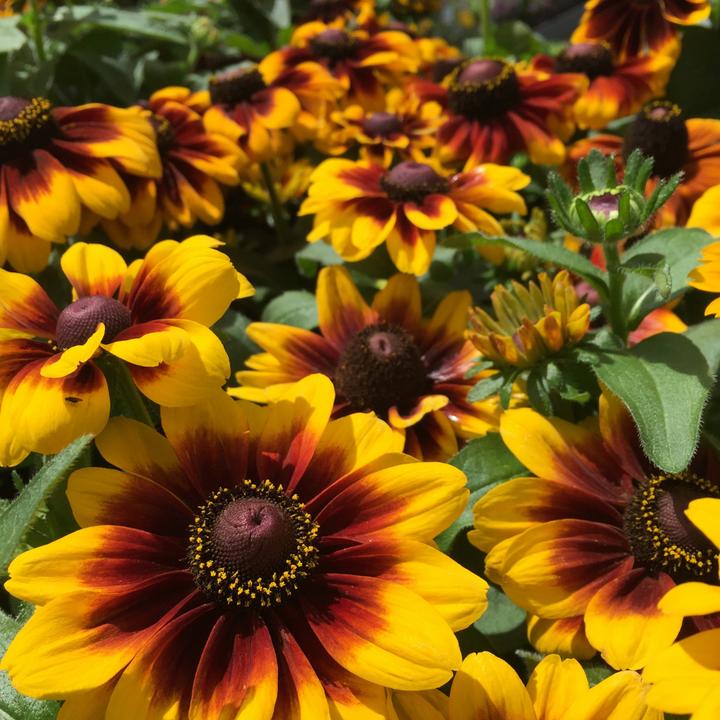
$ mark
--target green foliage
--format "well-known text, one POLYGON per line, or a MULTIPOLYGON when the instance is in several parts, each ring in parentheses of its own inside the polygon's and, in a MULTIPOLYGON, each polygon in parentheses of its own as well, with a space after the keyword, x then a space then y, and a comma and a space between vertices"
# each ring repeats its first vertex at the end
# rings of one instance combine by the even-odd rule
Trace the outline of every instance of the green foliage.
POLYGON ((637 425, 642 445, 648 456, 656 465, 667 472, 678 473, 686 468, 695 451, 698 440, 702 411, 713 381, 707 362, 702 352, 688 337, 672 333, 661 333, 645 340, 628 351, 603 352, 599 354, 598 363, 593 368, 599 379, 626 404, 637 425))
POLYGON ((306 291, 289 291, 270 301, 263 311, 262 316, 262 322, 283 324, 310 330, 318 326, 318 314, 317 303, 315 295, 306 291))

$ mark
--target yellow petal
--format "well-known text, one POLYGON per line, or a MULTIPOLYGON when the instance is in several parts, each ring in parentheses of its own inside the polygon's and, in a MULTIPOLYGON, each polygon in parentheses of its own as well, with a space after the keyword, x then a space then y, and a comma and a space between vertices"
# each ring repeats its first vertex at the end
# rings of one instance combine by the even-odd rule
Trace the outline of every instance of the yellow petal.
POLYGON ((74 346, 51 358, 41 367, 41 376, 49 378, 62 378, 74 373, 81 364, 89 361, 100 347, 102 338, 105 333, 105 327, 103 323, 99 323, 97 329, 85 343, 81 345, 74 346))

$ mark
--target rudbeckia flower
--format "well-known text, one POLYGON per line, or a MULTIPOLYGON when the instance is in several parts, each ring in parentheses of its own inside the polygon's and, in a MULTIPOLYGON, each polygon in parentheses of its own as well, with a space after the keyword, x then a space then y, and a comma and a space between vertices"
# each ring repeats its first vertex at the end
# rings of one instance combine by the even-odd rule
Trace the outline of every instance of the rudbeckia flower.
POLYGON ((554 59, 544 55, 536 59, 535 67, 545 67, 552 72, 585 74, 589 81, 589 88, 574 105, 573 112, 576 122, 581 129, 602 130, 613 120, 634 114, 647 102, 663 94, 680 49, 680 44, 677 40, 670 43, 664 52, 646 56, 632 56, 618 62, 607 42, 571 44, 554 59))
POLYGON ((424 150, 433 148, 435 143, 434 133, 444 120, 442 107, 436 101, 422 102, 417 96, 409 95, 399 88, 394 88, 388 92, 385 110, 378 112, 366 112, 360 105, 353 105, 331 114, 331 119, 336 129, 331 131, 327 141, 317 146, 328 154, 339 155, 345 152, 355 143, 360 144, 360 157, 389 169, 396 155, 404 161, 428 162, 424 150))
MULTIPOLYGON (((196 94, 198 104, 204 109, 203 121, 208 132, 223 135, 239 145, 248 162, 263 162, 278 154, 285 141, 280 131, 289 129, 298 121, 316 129, 317 120, 325 114, 324 106, 342 94, 342 88, 323 67, 313 62, 305 62, 293 67, 279 68, 272 58, 277 53, 272 53, 260 64, 229 71, 210 78, 208 91, 196 94)), ((285 148, 285 154, 293 148, 285 148)))
POLYGON ((151 96, 144 109, 137 108, 138 113, 149 120, 156 132, 158 148, 162 164, 162 177, 154 179, 121 174, 131 194, 130 208, 115 219, 101 221, 103 229, 118 246, 125 249, 134 248, 145 250, 155 242, 164 223, 170 231, 177 231, 180 227, 191 228, 199 219, 209 225, 218 224, 224 215, 224 197, 219 184, 233 186, 239 183, 238 169, 244 165, 244 158, 237 145, 224 136, 206 132, 201 115, 184 103, 193 96, 187 88, 169 87, 155 93, 151 96))
POLYGON ((311 22, 297 27, 288 46, 270 55, 263 61, 263 69, 272 76, 310 61, 321 64, 340 82, 346 94, 345 100, 346 104, 358 104, 369 111, 383 111, 385 104, 384 84, 397 84, 402 77, 417 70, 420 55, 411 38, 404 32, 388 30, 371 36, 365 30, 348 30, 338 27, 331 27, 321 22, 311 22))
POLYGON ((569 279, 568 271, 561 271, 551 281, 545 272, 538 276, 539 286, 532 281, 527 288, 513 280, 513 294, 501 285, 497 285, 491 296, 491 301, 496 314, 497 321, 478 306, 470 312, 471 330, 467 331, 467 336, 483 356, 502 366, 532 367, 544 358, 561 350, 564 346, 576 344, 583 338, 590 325, 590 306, 586 303, 580 304, 577 293, 569 279))
MULTIPOLYGON (((672 587, 693 581, 718 581, 718 550, 682 513, 690 501, 702 497, 720 497, 720 467, 716 459, 707 453, 699 453, 686 471, 671 475, 650 465, 642 450, 632 418, 617 397, 603 394, 600 399, 599 432, 556 418, 546 418, 531 409, 508 410, 501 418, 501 435, 508 448, 536 477, 510 480, 481 498, 474 507, 475 529, 468 534, 470 542, 487 552, 486 569, 489 578, 500 584, 514 602, 540 618, 540 626, 530 637, 543 652, 567 652, 590 643, 613 668, 640 669, 654 656, 671 645, 680 630, 682 618, 663 615, 657 604, 672 587)), ((715 627, 720 620, 694 617, 687 625, 688 632, 715 627)))
POLYGON ((0 270, 0 328, 27 333, 26 337, 0 341, 0 372, 2 397, 0 426, 7 429, 0 450, 0 465, 15 465, 32 451, 52 455, 85 433, 98 434, 108 422, 110 404, 107 380, 94 359, 107 353, 126 363, 133 382, 149 398, 160 405, 189 406, 218 392, 231 372, 225 348, 209 327, 220 318, 234 299, 254 294, 252 286, 235 271, 227 257, 213 248, 221 243, 200 235, 181 242, 167 241, 157 244, 142 261, 137 261, 128 268, 119 253, 105 246, 76 243, 61 257, 61 266, 73 288, 75 301, 60 311, 36 282, 27 276, 0 270))
POLYGON ((591 688, 582 666, 575 659, 563 660, 557 655, 550 655, 542 659, 532 672, 526 688, 510 665, 488 652, 467 655, 453 681, 449 699, 442 700, 441 693, 428 691, 422 693, 392 692, 392 703, 399 720, 663 720, 662 712, 647 707, 646 696, 650 687, 635 671, 615 673, 591 688))
MULTIPOLYGON (((680 641, 650 660, 643 672, 643 677, 654 684, 647 701, 652 705, 669 713, 692 714, 691 720, 712 720, 720 715, 720 629, 706 631, 680 641)), ((671 590, 661 600, 660 609, 666 613, 679 616, 704 615, 711 613, 720 614, 720 588, 702 583, 688 583, 671 590)), ((720 549, 720 537, 718 519, 720 515, 720 499, 707 498, 691 502, 686 512, 687 518, 720 549)))
POLYGON ((397 452, 396 437, 383 422, 371 415, 355 415, 329 422, 335 396, 329 379, 314 375, 268 410, 223 396, 191 408, 162 408, 163 435, 133 420, 114 417, 96 443, 102 456, 119 469, 85 468, 72 474, 67 494, 81 530, 22 555, 11 564, 8 591, 39 606, 6 653, 2 663, 20 692, 40 698, 67 698, 60 717, 205 718, 274 718, 385 717, 386 689, 425 690, 446 683, 462 662, 454 632, 476 621, 486 606, 486 583, 438 551, 431 540, 461 514, 468 497, 463 473, 446 464, 418 462, 397 452))
POLYGON ((565 156, 564 143, 574 132, 571 108, 588 86, 588 77, 579 73, 552 74, 498 57, 468 59, 457 66, 446 80, 448 88, 436 88, 435 96, 445 96, 450 118, 438 129, 436 152, 442 164, 460 164, 469 169, 483 162, 506 163, 515 152, 526 152, 534 163, 552 165, 561 163, 565 156))
POLYGON ((681 109, 673 103, 656 100, 643 107, 636 119, 627 129, 624 138, 606 134, 599 135, 580 141, 568 149, 568 161, 562 171, 563 177, 572 177, 576 183, 576 164, 580 157, 584 157, 595 147, 608 156, 614 154, 617 168, 624 169, 624 160, 636 149, 640 149, 645 157, 654 157, 653 175, 647 185, 646 193, 652 193, 659 179, 668 177, 681 170, 684 174, 683 181, 671 197, 660 209, 653 220, 656 228, 685 225, 695 202, 706 190, 720 183, 720 120, 710 119, 685 119, 681 109))
POLYGON ((573 43, 606 41, 610 44, 614 53, 622 60, 627 58, 665 50, 667 46, 677 40, 677 30, 673 24, 693 25, 707 18, 710 13, 709 0, 589 0, 585 6, 585 12, 571 39, 573 43))
POLYGON ((232 395, 258 402, 275 401, 291 384, 312 373, 321 372, 333 380, 337 393, 334 417, 354 412, 372 411, 389 423, 399 437, 404 438, 405 451, 421 459, 447 460, 458 451, 457 438, 475 437, 497 428, 501 409, 497 398, 478 403, 469 403, 466 396, 478 378, 465 379, 465 373, 472 368, 477 353, 464 336, 471 297, 466 291, 449 293, 430 320, 422 320, 419 284, 413 276, 394 275, 375 297, 371 308, 366 304, 344 267, 334 266, 320 270, 317 291, 320 335, 298 328, 278 324, 252 323, 247 329, 248 335, 267 352, 250 357, 247 363, 251 370, 238 372, 236 378, 243 387, 228 389, 232 395))
POLYGON ((130 207, 130 195, 110 161, 114 160, 134 174, 146 177, 157 177, 162 173, 155 143, 155 133, 149 122, 130 111, 99 104, 54 108, 48 99, 37 97, 28 100, 15 97, 2 97, 0 101, 0 267, 7 259, 18 272, 38 272, 46 266, 53 243, 61 243, 79 231, 83 206, 102 217, 113 218, 130 207))
MULTIPOLYGON (((391 258, 400 271, 420 276, 429 268, 436 245, 436 231, 452 225, 463 232, 480 230, 490 235, 503 235, 502 227, 483 207, 497 213, 527 212, 524 201, 517 191, 529 184, 530 178, 517 169, 488 164, 445 178, 438 174, 430 165, 414 162, 404 162, 389 171, 373 162, 331 159, 323 162, 313 173, 307 198, 300 208, 299 215, 315 214, 313 228, 307 238, 311 243, 324 238, 346 260, 353 262, 368 257, 377 246, 385 242, 391 258)), ((492 260, 496 254, 494 247, 489 253, 492 260)), ((505 256, 499 248, 499 258, 505 256)))

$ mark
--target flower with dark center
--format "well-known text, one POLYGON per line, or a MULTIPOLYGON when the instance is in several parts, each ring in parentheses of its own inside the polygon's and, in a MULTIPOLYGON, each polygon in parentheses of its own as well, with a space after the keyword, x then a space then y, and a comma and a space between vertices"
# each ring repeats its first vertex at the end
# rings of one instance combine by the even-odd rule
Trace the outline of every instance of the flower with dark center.
POLYGON ((390 200, 400 202, 412 202, 421 205, 426 197, 433 194, 446 194, 450 187, 448 181, 440 175, 429 165, 415 162, 403 162, 395 167, 386 175, 381 178, 380 184, 387 194, 390 200))
POLYGON ((79 345, 83 345, 96 331, 100 323, 104 323, 105 331, 101 341, 106 344, 112 342, 119 333, 129 328, 131 316, 130 309, 113 298, 102 295, 95 295, 80 298, 66 307, 60 314, 57 320, 56 333, 56 341, 59 349, 64 350, 79 345))
POLYGON ((400 326, 382 322, 362 329, 348 342, 339 358, 334 380, 337 390, 350 404, 354 411, 372 411, 386 420, 389 409, 395 406, 400 414, 407 414, 417 403, 419 398, 429 393, 431 386, 419 349, 409 334, 400 326))
POLYGON ((622 155, 625 162, 634 149, 639 149, 645 157, 654 158, 653 174, 660 177, 668 177, 682 169, 688 159, 688 145, 689 137, 684 115, 678 106, 668 101, 655 101, 642 109, 635 120, 627 129, 623 140, 622 155))
POLYGON ((267 86, 257 66, 234 70, 211 77, 208 82, 208 87, 211 101, 213 105, 223 104, 232 106, 246 102, 250 102, 255 94, 267 89, 267 86))
POLYGON ((71 108, 54 108, 48 99, 37 97, 26 99, 9 96, 0 98, 0 267, 8 261, 15 270, 25 273, 35 273, 45 269, 53 243, 64 243, 67 236, 76 235, 80 227, 81 216, 111 218, 129 209, 131 198, 117 170, 143 177, 158 177, 161 171, 152 125, 132 109, 126 110, 95 104, 71 108))
POLYGON ((488 58, 490 59, 468 60, 458 66, 451 77, 447 104, 452 112, 472 120, 486 121, 500 117, 513 108, 521 101, 520 86, 513 64, 502 59, 488 58))
POLYGON ((139 112, 150 120, 156 132, 158 149, 162 159, 162 176, 156 179, 142 180, 122 175, 132 197, 131 209, 114 219, 101 220, 101 227, 119 247, 146 250, 157 240, 163 225, 175 233, 182 227, 190 228, 199 220, 208 225, 217 225, 224 218, 225 202, 221 186, 236 186, 240 181, 238 170, 248 161, 238 144, 221 134, 207 131, 196 105, 199 98, 188 89, 172 87, 157 91, 141 105, 139 112))
POLYGON ((464 438, 476 437, 497 428, 501 409, 497 396, 478 403, 468 403, 467 394, 478 378, 465 377, 478 353, 465 336, 470 295, 466 291, 450 293, 440 305, 432 319, 422 320, 419 284, 415 278, 401 274, 393 276, 368 307, 344 268, 339 266, 320 270, 317 292, 320 334, 277 324, 253 323, 247 329, 248 335, 266 351, 249 359, 248 366, 254 369, 238 372, 236 378, 242 387, 229 389, 232 395, 257 402, 274 402, 280 399, 286 383, 300 380, 312 372, 320 372, 333 380, 337 393, 333 416, 340 418, 353 411, 373 411, 387 420, 394 430, 406 438, 405 451, 419 458, 445 460, 450 458, 464 438))
POLYGON ((615 69, 612 52, 606 43, 578 43, 571 45, 560 52, 556 59, 555 66, 557 72, 566 73, 571 72, 584 74, 591 80, 600 77, 611 77, 615 69))
POLYGON ((428 270, 436 241, 436 231, 452 225, 464 232, 480 229, 499 236, 503 231, 499 223, 481 207, 496 208, 501 212, 526 212, 524 202, 515 192, 527 184, 529 178, 517 170, 492 166, 481 166, 445 179, 426 163, 407 161, 388 171, 381 165, 366 161, 355 162, 341 159, 331 159, 323 162, 314 172, 308 194, 300 209, 299 215, 316 213, 315 228, 308 236, 309 241, 326 238, 346 260, 356 261, 368 256, 380 243, 386 242, 390 257, 400 271, 420 275, 428 270))
POLYGON ((420 60, 419 50, 407 33, 394 30, 384 30, 371 34, 364 30, 343 29, 326 25, 320 21, 297 26, 288 46, 269 55, 260 65, 262 71, 272 78, 292 68, 299 68, 309 62, 320 63, 344 88, 343 104, 351 105, 358 104, 368 111, 385 111, 385 85, 389 75, 397 79, 397 85, 403 76, 417 71, 420 60))
POLYGON ((652 476, 640 485, 625 509, 623 517, 623 529, 638 563, 650 571, 667 573, 676 583, 698 580, 718 585, 718 549, 684 514, 691 501, 705 497, 720 497, 720 487, 687 471, 680 474, 652 476))
POLYGON ((441 59, 435 62, 432 68, 431 79, 433 83, 439 84, 466 60, 461 56, 459 57, 447 58, 441 59))
POLYGON ((587 87, 588 78, 580 73, 550 73, 545 69, 515 64, 501 57, 483 57, 464 60, 443 82, 447 89, 436 86, 434 92, 420 84, 423 96, 440 100, 444 97, 451 116, 438 131, 436 153, 443 164, 471 168, 483 162, 506 164, 515 152, 527 152, 534 162, 540 164, 556 164, 562 161, 565 151, 563 140, 569 138, 575 128, 570 109, 587 87))
MULTIPOLYGON (((687 470, 677 474, 666 474, 649 462, 641 446, 634 421, 620 399, 606 392, 600 399, 598 432, 526 409, 508 410, 501 419, 501 435, 506 445, 535 477, 517 478, 488 493, 474 506, 475 527, 467 539, 487 553, 486 568, 490 580, 499 583, 514 602, 536 616, 542 632, 529 634, 542 653, 572 647, 589 657, 595 648, 614 669, 638 669, 673 642, 683 623, 680 615, 664 615, 657 605, 674 586, 700 580, 718 585, 718 549, 684 516, 688 505, 698 498, 720 498, 720 464, 706 450, 700 450, 687 470), (516 498, 527 498, 520 507, 516 498)), ((686 632, 720 626, 720 615, 688 620, 686 632)))
POLYGON ((0 466, 17 465, 32 451, 53 455, 84 434, 97 435, 106 425, 110 411, 110 396, 103 368, 123 361, 136 388, 157 404, 176 406, 192 405, 216 394, 229 376, 230 366, 223 345, 208 327, 219 319, 234 299, 255 293, 251 285, 235 271, 227 256, 214 249, 220 242, 205 236, 196 236, 179 243, 166 240, 163 252, 136 262, 131 272, 118 252, 100 244, 74 243, 62 256, 61 265, 78 299, 60 311, 39 285, 27 276, 0 269, 0 330, 13 331, 8 339, 0 340, 0 375, 5 376, 3 421, 8 430, 0 441, 0 466))
POLYGON ((266 718, 314 718, 384 716, 389 688, 420 692, 447 683, 463 662, 455 633, 476 621, 486 607, 487 583, 442 554, 431 541, 461 514, 469 497, 464 474, 448 464, 415 462, 397 452, 397 434, 370 413, 329 420, 335 394, 330 379, 315 374, 299 382, 281 402, 267 410, 239 403, 222 394, 193 408, 161 408, 162 434, 137 421, 115 416, 95 444, 111 468, 89 467, 72 473, 66 494, 82 530, 16 558, 9 569, 8 591, 41 605, 3 657, 3 666, 20 692, 65 700, 63 713, 72 718, 102 702, 101 716, 127 715, 128 704, 174 718, 266 718))
POLYGON ((678 40, 677 25, 693 25, 708 17, 710 10, 708 0, 593 0, 585 4, 586 8, 579 25, 571 37, 573 43, 592 43, 607 42, 618 60, 622 62, 630 58, 667 52, 668 47, 678 40))
POLYGON ((381 136, 385 137, 403 132, 403 126, 401 120, 397 115, 386 112, 379 112, 373 114, 366 119, 363 125, 364 131, 370 135, 381 136))

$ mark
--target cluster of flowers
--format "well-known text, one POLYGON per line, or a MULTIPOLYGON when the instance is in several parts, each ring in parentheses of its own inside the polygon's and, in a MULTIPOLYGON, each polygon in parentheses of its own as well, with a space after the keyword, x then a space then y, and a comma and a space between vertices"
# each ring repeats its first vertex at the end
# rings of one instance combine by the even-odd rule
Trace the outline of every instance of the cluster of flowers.
MULTIPOLYGON (((492 294, 495 317, 473 305, 468 291, 452 292, 424 319, 418 278, 431 267, 439 232, 477 232, 476 251, 495 266, 506 261, 505 249, 482 241, 512 228, 494 215, 528 212, 521 192, 531 178, 509 162, 519 152, 536 165, 556 165, 571 185, 590 149, 612 157, 621 175, 634 150, 657 159, 647 192, 679 170, 686 181, 653 218, 653 227, 698 226, 720 234, 720 120, 685 119, 680 108, 660 98, 681 50, 677 24, 693 25, 709 15, 708 0, 591 0, 570 45, 556 56, 515 63, 503 57, 464 58, 458 49, 376 12, 371 0, 316 0, 284 49, 212 78, 205 92, 170 86, 126 110, 99 104, 55 108, 46 98, 0 98, 0 263, 0 326, 0 466, 17 466, 31 453, 54 454, 89 433, 107 466, 82 468, 71 475, 67 493, 80 530, 14 559, 7 591, 38 607, 1 661, 16 688, 32 697, 62 699, 61 720, 305 718, 445 720, 660 720, 663 710, 713 718, 720 712, 719 467, 716 457, 703 450, 683 473, 670 475, 653 466, 642 452, 633 420, 618 398, 604 391, 597 417, 580 425, 537 413, 519 382, 504 403, 498 394, 471 403, 469 390, 504 366, 524 368, 582 339, 591 325, 591 298, 566 271, 492 294), (246 334, 262 348, 226 391, 231 366, 221 339, 211 329, 233 302, 255 292, 209 235, 157 242, 163 227, 180 237, 199 223, 218 225, 232 186, 273 207, 276 232, 283 232, 283 203, 305 197, 297 213, 314 217, 307 241, 325 241, 346 262, 362 261, 384 243, 397 271, 368 304, 344 265, 325 267, 317 277, 318 332, 273 323, 252 323, 246 334), (505 445, 535 477, 518 477, 490 491, 475 504, 470 542, 486 554, 486 576, 528 613, 528 639, 544 655, 525 688, 510 666, 487 652, 462 657, 455 632, 475 623, 487 607, 487 583, 439 551, 433 540, 459 518, 470 498, 463 473, 447 463, 465 441, 499 430, 505 445), (72 302, 61 310, 33 278, 68 238, 75 238, 59 262, 73 290, 72 302), (579 662, 599 654, 617 672, 591 689, 579 662), (577 129, 594 131, 637 113, 624 135, 596 134, 566 146, 577 129), (99 230, 122 250, 147 253, 130 263, 108 245, 77 240, 99 230), (136 419, 110 415, 119 394, 136 419), (160 407, 160 433, 139 393, 160 407), (312 168, 308 150, 328 157, 312 168), (449 698, 437 689, 454 677, 449 698)), ((668 307, 647 316, 630 341, 686 327, 668 307)), ((720 250, 712 245, 693 283, 717 292, 720 250)), ((518 231, 529 236, 544 222, 535 220, 518 231)))

